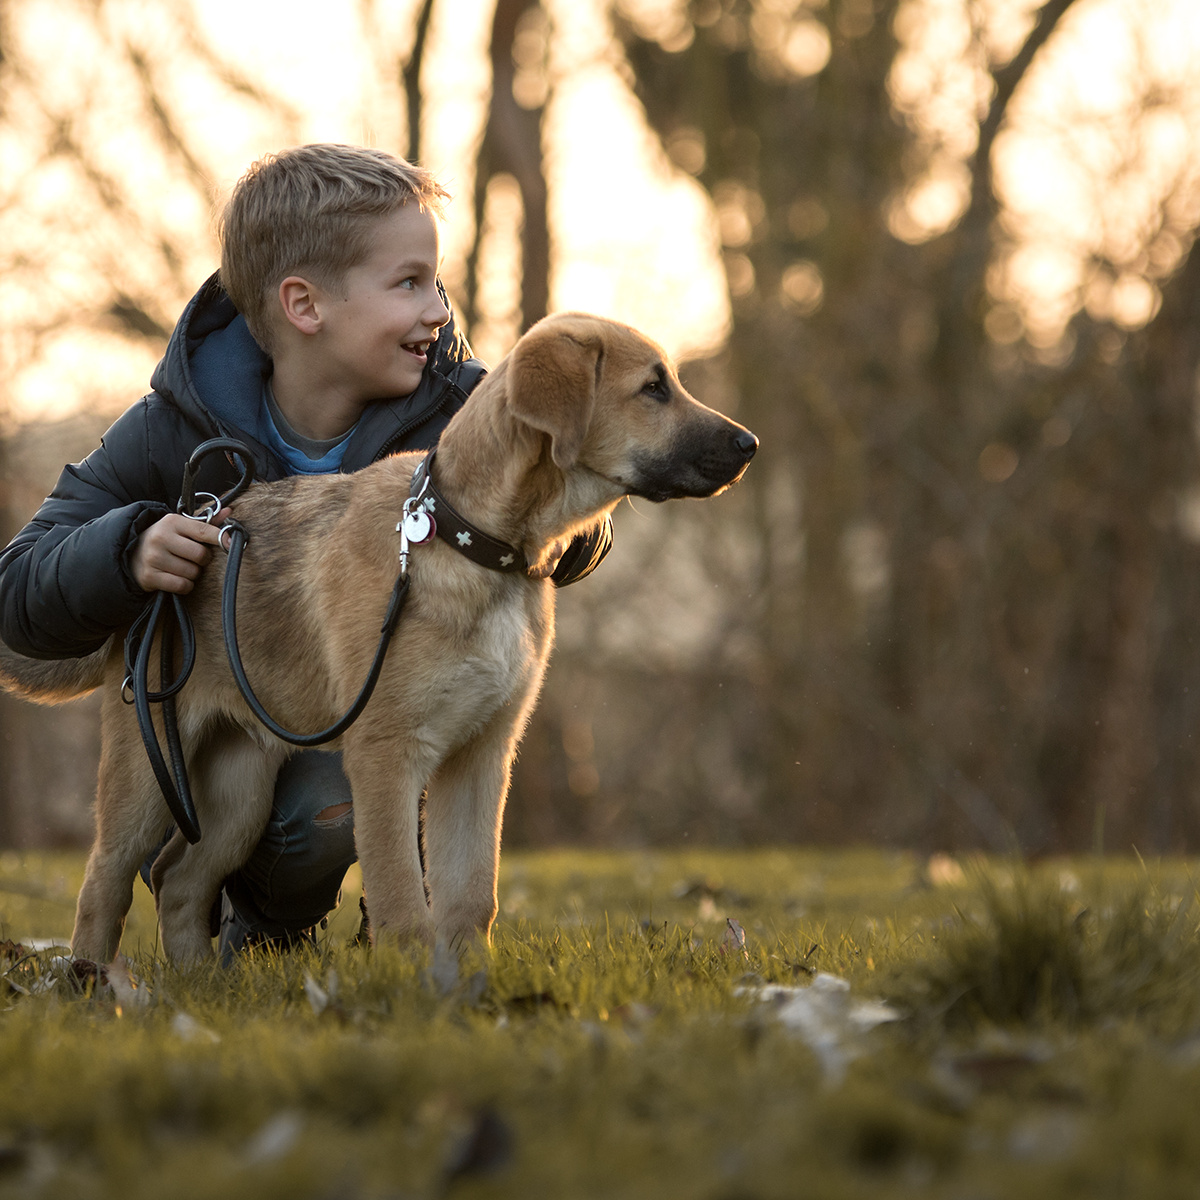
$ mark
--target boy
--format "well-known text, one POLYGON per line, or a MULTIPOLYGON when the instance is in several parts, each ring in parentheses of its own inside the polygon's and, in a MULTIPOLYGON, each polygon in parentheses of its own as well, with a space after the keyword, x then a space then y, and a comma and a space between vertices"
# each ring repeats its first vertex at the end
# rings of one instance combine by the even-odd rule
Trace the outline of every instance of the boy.
MULTIPOLYGON (((187 594, 212 556, 218 529, 176 513, 185 462, 198 443, 215 436, 237 437, 253 451, 257 479, 356 470, 392 452, 430 448, 486 370, 457 331, 439 279, 438 224, 447 195, 430 173, 377 149, 311 144, 260 159, 239 181, 221 218, 221 267, 185 309, 151 381, 153 391, 119 418, 85 462, 66 466, 53 493, 0 557, 0 635, 15 652, 44 659, 87 655, 132 622, 155 590, 187 594)), ((336 753, 312 750, 295 754, 280 771, 269 825, 247 863, 224 883, 220 932, 222 962, 246 945, 267 940, 284 946, 303 939, 336 903, 342 876, 355 859, 351 794, 336 753)), ((562 586, 591 572, 612 544, 607 522, 568 546, 553 577, 562 586)), ((196 486, 219 495, 235 482, 234 466, 210 457, 196 486)))

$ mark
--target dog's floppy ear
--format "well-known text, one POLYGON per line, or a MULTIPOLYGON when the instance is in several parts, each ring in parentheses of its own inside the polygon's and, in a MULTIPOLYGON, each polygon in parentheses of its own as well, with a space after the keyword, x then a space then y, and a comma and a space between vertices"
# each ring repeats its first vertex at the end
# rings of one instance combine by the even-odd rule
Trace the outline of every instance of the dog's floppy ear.
POLYGON ((564 472, 575 465, 591 420, 603 357, 603 345, 600 335, 581 322, 569 323, 551 318, 530 330, 516 345, 509 360, 506 381, 508 410, 513 417, 550 436, 552 461, 564 472))

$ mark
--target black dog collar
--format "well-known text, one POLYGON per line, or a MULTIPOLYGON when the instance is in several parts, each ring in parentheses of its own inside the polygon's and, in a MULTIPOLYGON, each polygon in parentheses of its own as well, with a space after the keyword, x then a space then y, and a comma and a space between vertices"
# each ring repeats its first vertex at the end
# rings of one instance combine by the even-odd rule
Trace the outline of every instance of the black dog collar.
POLYGON ((414 472, 409 496, 420 499, 420 504, 434 519, 436 535, 470 560, 486 568, 504 573, 527 572, 528 565, 522 552, 517 548, 492 537, 471 524, 448 503, 435 486, 432 477, 432 466, 436 449, 430 451, 414 472))

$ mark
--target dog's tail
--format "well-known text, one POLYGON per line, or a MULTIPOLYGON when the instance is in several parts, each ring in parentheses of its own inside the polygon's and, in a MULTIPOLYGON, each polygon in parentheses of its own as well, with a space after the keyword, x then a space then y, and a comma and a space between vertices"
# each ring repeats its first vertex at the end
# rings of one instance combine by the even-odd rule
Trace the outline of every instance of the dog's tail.
POLYGON ((56 660, 39 660, 18 655, 0 641, 0 688, 24 699, 44 704, 58 704, 85 695, 98 687, 102 682, 112 643, 111 639, 104 646, 86 657, 56 660))

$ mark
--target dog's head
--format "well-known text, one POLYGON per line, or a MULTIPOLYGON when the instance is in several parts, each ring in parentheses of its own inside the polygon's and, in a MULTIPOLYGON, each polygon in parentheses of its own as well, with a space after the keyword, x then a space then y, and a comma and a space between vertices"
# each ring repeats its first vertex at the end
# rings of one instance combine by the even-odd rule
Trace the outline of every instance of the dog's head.
POLYGON ((759 444, 751 431, 698 402, 683 387, 663 349, 627 325, 574 312, 546 317, 523 336, 514 349, 506 366, 506 409, 511 416, 547 436, 554 465, 565 474, 585 471, 611 484, 614 499, 627 493, 657 502, 674 498, 712 496, 741 477, 759 444))

